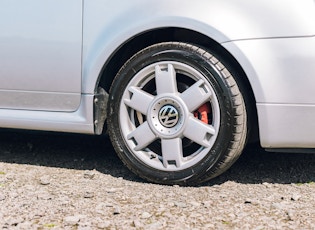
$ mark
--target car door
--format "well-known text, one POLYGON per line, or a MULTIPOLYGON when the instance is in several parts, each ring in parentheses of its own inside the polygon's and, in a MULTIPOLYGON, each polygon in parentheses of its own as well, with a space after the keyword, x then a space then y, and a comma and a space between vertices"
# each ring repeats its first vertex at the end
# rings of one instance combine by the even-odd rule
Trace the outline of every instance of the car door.
POLYGON ((26 1, 14 0, 0 0, 0 109, 16 109, 58 111, 73 111, 77 109, 80 104, 81 90, 81 58, 82 36, 82 0, 30 0, 26 1))

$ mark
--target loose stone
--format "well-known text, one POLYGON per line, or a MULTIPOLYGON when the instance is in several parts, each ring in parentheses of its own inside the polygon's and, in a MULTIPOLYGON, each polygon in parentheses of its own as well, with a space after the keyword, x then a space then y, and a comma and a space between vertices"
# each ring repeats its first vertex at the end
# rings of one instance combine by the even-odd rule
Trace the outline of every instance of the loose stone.
POLYGON ((79 223, 81 217, 79 216, 68 216, 64 219, 64 223, 67 225, 75 225, 79 223))
POLYGON ((50 184, 50 180, 51 180, 49 176, 42 176, 39 180, 40 184, 43 185, 49 185, 50 184))

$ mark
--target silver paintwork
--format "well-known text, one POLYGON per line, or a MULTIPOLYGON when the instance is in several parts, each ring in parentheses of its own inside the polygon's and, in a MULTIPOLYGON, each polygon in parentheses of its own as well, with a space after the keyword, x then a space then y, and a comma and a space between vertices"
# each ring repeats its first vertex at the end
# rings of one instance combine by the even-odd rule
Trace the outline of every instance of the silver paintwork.
MULTIPOLYGON (((84 30, 83 37, 84 44, 83 51, 83 93, 92 93, 95 89, 95 83, 104 65, 113 52, 125 42, 134 36, 153 29, 168 27, 175 27, 184 28, 199 32, 220 43, 239 40, 243 40, 263 38, 295 37, 315 35, 315 11, 314 1, 310 0, 303 0, 303 2, 294 0, 279 0, 275 1, 269 0, 239 0, 235 1, 225 0, 198 0, 198 3, 187 0, 162 0, 146 1, 142 0, 124 1, 122 6, 113 1, 93 0, 84 2, 84 22, 83 26, 84 30)), ((253 54, 257 53, 253 50, 253 54)))
POLYGON ((16 0, 1 0, 0 5, 0 127, 34 129, 73 132, 94 133, 93 98, 97 91, 98 83, 104 65, 109 59, 122 45, 133 37, 150 30, 167 27, 176 27, 189 29, 201 33, 221 44, 240 64, 249 80, 256 99, 259 123, 261 146, 271 148, 300 147, 315 148, 315 93, 315 0, 254 0, 201 0, 197 1, 179 0, 153 0, 149 1, 139 0, 117 2, 104 0, 30 0, 25 2, 16 0))
POLYGON ((244 68, 253 89, 256 98, 259 123, 260 139, 262 146, 268 148, 297 147, 315 147, 315 125, 313 116, 315 111, 315 94, 314 92, 315 84, 315 48, 315 36, 305 37, 286 39, 273 39, 238 41, 230 42, 222 45, 232 53, 244 68))
POLYGON ((41 111, 13 109, 0 109, 0 127, 5 128, 14 128, 25 129, 38 130, 59 131, 64 132, 83 133, 87 133, 91 134, 94 133, 93 106, 94 95, 81 95, 81 103, 79 109, 74 112, 59 112, 41 111))
POLYGON ((75 111, 80 106, 81 88, 81 50, 82 44, 82 1, 78 0, 47 0, 43 1, 39 0, 30 0, 26 1, 12 0, 2 0, 0 3, 0 46, 0 108, 39 110, 68 111, 75 111))

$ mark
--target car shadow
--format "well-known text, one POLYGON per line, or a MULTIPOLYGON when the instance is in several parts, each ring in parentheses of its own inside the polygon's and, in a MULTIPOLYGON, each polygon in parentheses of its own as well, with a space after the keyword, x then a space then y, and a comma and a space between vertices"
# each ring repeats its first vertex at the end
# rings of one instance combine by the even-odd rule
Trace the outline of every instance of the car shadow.
POLYGON ((207 185, 220 184, 229 181, 233 181, 246 184, 270 183, 277 184, 295 184, 315 182, 315 154, 297 153, 268 152, 261 148, 258 143, 254 144, 248 145, 238 160, 228 171, 207 183, 207 185))
MULTIPOLYGON (((127 180, 141 182, 145 182, 128 170, 122 163, 115 153, 113 148, 107 136, 98 136, 30 131, 25 131, 0 129, 0 162, 9 163, 34 165, 82 170, 91 170, 95 169, 101 173, 108 174, 114 177, 122 177, 127 180)), ((259 145, 249 145, 245 150, 238 161, 226 172, 220 176, 204 184, 203 186, 210 186, 216 184, 221 184, 227 181, 233 181, 246 184, 256 184, 265 182, 286 184, 295 183, 307 183, 315 181, 315 154, 289 153, 269 153, 260 148, 259 145)))
POLYGON ((0 131, 0 162, 20 164, 36 165, 40 166, 55 167, 80 170, 92 170, 94 169, 102 173, 111 175, 115 177, 122 177, 129 180, 138 181, 142 181, 125 167, 116 154, 107 136, 100 136, 62 133, 18 130, 9 130, 5 129, 0 131))

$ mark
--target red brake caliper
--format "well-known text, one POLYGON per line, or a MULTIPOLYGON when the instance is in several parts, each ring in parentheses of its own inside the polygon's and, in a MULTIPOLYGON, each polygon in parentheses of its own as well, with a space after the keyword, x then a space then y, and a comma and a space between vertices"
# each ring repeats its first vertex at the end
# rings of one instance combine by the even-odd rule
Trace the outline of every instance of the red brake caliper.
POLYGON ((203 122, 207 124, 209 124, 213 121, 211 121, 211 116, 207 117, 209 116, 207 115, 211 113, 211 108, 209 103, 205 103, 194 112, 194 116, 203 122))

